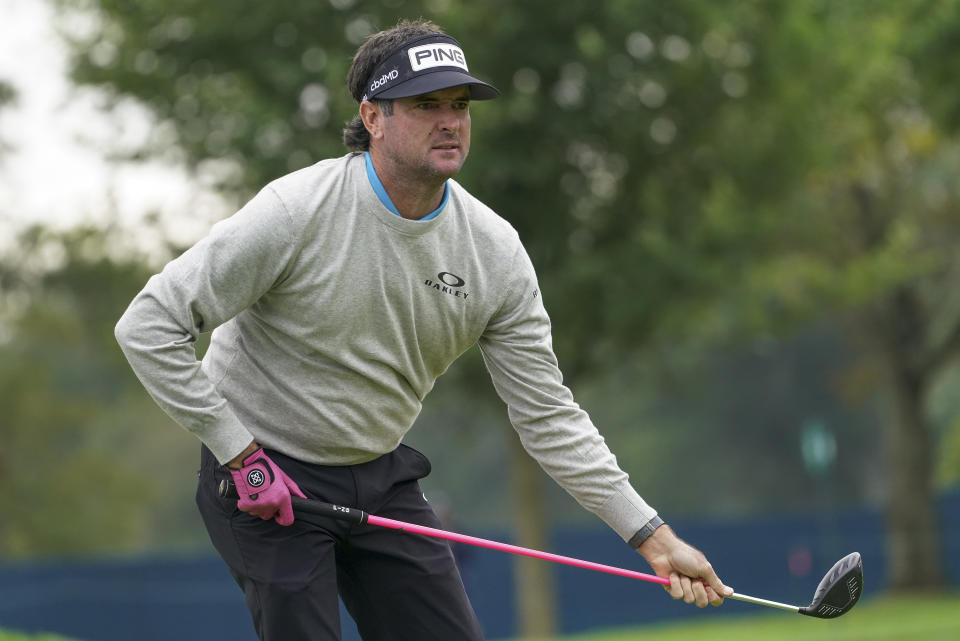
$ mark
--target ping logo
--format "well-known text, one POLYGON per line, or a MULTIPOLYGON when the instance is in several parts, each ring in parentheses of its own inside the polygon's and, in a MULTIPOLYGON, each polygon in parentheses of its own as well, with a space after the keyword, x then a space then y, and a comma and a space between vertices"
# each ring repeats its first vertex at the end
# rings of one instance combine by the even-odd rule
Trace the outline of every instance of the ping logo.
POLYGON ((247 482, 250 486, 254 488, 258 488, 262 486, 265 482, 266 478, 262 470, 254 469, 249 471, 247 475, 247 482))
POLYGON ((454 44, 438 44, 434 43, 410 48, 407 52, 412 70, 416 72, 434 67, 453 66, 459 67, 468 72, 465 56, 462 50, 454 44))

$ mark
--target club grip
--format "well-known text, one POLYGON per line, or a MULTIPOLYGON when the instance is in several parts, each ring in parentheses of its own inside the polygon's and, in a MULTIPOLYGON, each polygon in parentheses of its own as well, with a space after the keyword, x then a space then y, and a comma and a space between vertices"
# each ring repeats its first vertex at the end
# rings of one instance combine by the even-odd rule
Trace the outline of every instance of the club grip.
MULTIPOLYGON (((355 508, 346 507, 320 501, 291 496, 291 501, 295 514, 300 515, 305 514, 333 518, 338 520, 361 524, 366 523, 368 515, 363 511, 355 508)), ((218 489, 219 497, 227 499, 239 499, 239 495, 232 479, 225 478, 220 481, 218 489)))

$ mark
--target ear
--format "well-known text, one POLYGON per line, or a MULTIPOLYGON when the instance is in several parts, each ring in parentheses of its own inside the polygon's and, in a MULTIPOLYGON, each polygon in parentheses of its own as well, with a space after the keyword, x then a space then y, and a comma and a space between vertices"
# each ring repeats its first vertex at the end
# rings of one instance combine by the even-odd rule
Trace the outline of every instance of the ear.
POLYGON ((378 139, 383 136, 382 127, 383 120, 385 117, 380 108, 370 101, 364 101, 360 103, 359 112, 360 117, 372 140, 378 139))

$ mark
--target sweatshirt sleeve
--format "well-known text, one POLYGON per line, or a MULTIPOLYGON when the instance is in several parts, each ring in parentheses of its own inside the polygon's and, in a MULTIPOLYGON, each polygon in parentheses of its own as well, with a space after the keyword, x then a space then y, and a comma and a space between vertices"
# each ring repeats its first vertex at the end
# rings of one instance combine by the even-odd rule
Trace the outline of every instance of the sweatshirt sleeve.
POLYGON ((550 322, 541 298, 534 269, 522 246, 515 256, 513 273, 518 275, 497 315, 493 318, 479 341, 482 354, 498 395, 506 403, 509 417, 525 448, 547 473, 583 506, 598 516, 626 541, 658 514, 638 494, 587 414, 574 400, 572 393, 564 384, 553 348, 550 322))
POLYGON ((276 194, 268 186, 235 214, 213 226, 208 236, 166 265, 162 272, 150 278, 143 290, 136 296, 116 325, 115 335, 133 370, 158 405, 179 424, 206 444, 221 463, 231 460, 254 439, 204 372, 195 352, 195 342, 201 333, 211 331, 249 307, 282 278, 295 252, 290 218, 276 194))

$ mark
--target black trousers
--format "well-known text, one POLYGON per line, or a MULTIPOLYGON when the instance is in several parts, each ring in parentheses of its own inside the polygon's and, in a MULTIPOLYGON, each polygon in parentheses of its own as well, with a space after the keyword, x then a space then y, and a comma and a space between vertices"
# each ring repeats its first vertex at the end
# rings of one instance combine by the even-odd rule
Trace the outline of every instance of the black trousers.
MULTIPOLYGON (((288 528, 237 510, 235 500, 219 498, 217 484, 230 473, 207 449, 203 447, 196 501, 211 540, 244 593, 260 641, 340 641, 338 593, 353 618, 364 641, 480 641, 484 638, 446 541, 368 525, 356 525, 331 519, 328 524, 298 520, 288 528)), ((268 450, 269 457, 288 474, 308 497, 360 509, 381 516, 433 527, 442 527, 419 487, 418 480, 430 473, 430 462, 415 449, 401 445, 398 449, 365 464, 338 467, 307 464, 268 450)))

